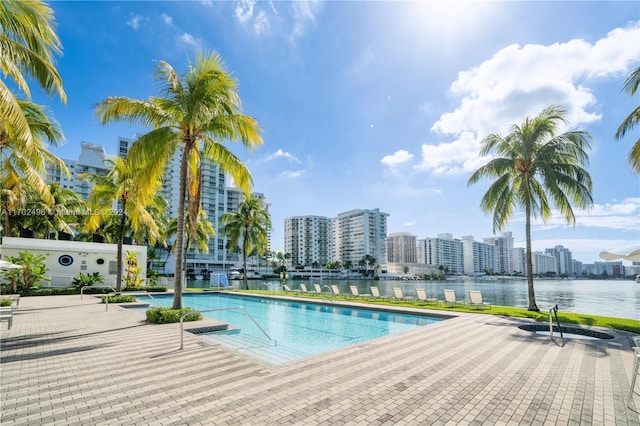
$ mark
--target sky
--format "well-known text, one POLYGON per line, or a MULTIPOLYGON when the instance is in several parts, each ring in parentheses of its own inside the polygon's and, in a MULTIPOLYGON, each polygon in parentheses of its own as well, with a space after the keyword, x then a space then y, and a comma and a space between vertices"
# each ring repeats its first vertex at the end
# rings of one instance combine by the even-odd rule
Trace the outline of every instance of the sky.
MULTIPOLYGON (((540 2, 508 1, 478 2, 322 1, 52 1, 63 51, 57 62, 68 98, 67 103, 35 93, 34 100, 47 106, 62 127, 67 142, 51 150, 62 158, 77 159, 82 141, 105 146, 108 154, 116 154, 117 136, 131 137, 146 130, 124 124, 99 125, 92 106, 110 95, 144 99, 159 93, 152 76, 160 59, 183 71, 198 49, 219 52, 238 83, 244 113, 257 119, 262 129, 263 146, 251 153, 236 143, 229 146, 251 169, 255 191, 265 194, 273 220, 272 250, 283 251, 284 218, 311 214, 331 217, 353 209, 378 209, 388 214, 388 233, 409 232, 423 239, 447 232, 457 238, 471 234, 477 242, 494 235, 491 215, 482 211, 479 204, 490 182, 467 185, 470 173, 491 159, 478 156, 482 139, 492 133, 508 134, 510 128, 553 104, 566 109, 570 123, 564 130, 587 130, 592 136, 587 169, 593 180, 593 206, 587 211, 575 209, 577 224, 569 226, 556 211, 548 222, 535 221, 531 230, 534 251, 561 245, 571 250, 575 259, 592 264, 604 250, 624 255, 640 247, 640 181, 625 160, 640 129, 636 128, 619 142, 613 137, 620 123, 639 103, 622 89, 625 77, 640 64, 640 8, 635 1, 540 2)), ((525 247, 524 212, 516 211, 503 231, 512 232, 516 247, 525 247)))

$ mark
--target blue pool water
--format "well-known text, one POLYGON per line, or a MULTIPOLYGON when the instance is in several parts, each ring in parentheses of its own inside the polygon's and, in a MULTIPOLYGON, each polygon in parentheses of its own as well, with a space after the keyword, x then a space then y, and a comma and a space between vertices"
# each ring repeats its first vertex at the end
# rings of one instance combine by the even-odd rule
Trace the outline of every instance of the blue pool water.
MULTIPOLYGON (((207 337, 217 342, 260 358, 271 363, 279 364, 301 358, 364 342, 376 338, 439 322, 442 318, 394 313, 376 310, 356 309, 322 304, 306 303, 214 293, 213 294, 183 295, 183 305, 202 311, 222 308, 243 307, 275 342, 270 341, 246 315, 239 310, 230 310, 202 313, 206 317, 226 322, 240 329, 228 332, 207 334, 207 337)), ((155 300, 165 306, 172 306, 173 295, 158 295, 148 300, 153 308, 155 300)), ((138 301, 145 301, 145 296, 138 296, 138 301)))

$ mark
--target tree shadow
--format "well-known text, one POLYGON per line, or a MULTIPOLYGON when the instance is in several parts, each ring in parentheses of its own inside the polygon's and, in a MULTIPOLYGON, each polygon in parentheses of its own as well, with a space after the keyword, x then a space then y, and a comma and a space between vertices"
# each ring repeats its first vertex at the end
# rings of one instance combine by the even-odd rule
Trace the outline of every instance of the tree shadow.
POLYGON ((100 344, 98 345, 91 345, 49 350, 49 351, 29 353, 21 353, 13 355, 4 355, 0 357, 0 364, 4 364, 13 362, 37 359, 41 359, 47 357, 63 355, 68 355, 72 353, 89 351, 91 350, 98 349, 110 346, 109 344, 100 344))

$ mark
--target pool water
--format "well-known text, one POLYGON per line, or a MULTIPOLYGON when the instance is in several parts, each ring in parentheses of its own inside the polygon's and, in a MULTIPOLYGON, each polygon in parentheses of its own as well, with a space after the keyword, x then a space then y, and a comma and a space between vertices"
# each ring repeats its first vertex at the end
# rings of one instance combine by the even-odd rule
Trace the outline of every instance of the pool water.
MULTIPOLYGON (((322 353, 442 321, 443 318, 393 313, 379 310, 356 309, 324 304, 307 303, 232 295, 215 293, 211 294, 183 295, 183 305, 202 311, 214 309, 241 307, 247 311, 273 341, 269 340, 242 310, 229 310, 203 313, 203 316, 226 322, 233 328, 231 331, 206 334, 207 338, 275 364, 279 364, 313 355, 322 353)), ((155 300, 165 306, 172 306, 173 295, 154 296, 149 301, 153 308, 155 300)), ((146 297, 140 296, 138 300, 143 301, 146 297)))

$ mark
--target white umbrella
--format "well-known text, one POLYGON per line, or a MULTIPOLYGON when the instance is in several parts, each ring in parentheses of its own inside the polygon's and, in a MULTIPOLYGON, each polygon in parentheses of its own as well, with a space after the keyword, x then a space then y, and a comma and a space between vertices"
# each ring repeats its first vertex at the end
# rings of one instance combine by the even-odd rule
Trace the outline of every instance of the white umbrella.
POLYGON ((605 260, 610 261, 618 259, 623 259, 634 262, 640 262, 640 250, 636 250, 626 255, 622 254, 617 254, 604 251, 599 254, 600 257, 605 260))
POLYGON ((23 266, 15 264, 5 260, 0 259, 0 270, 20 269, 24 267, 23 266))

